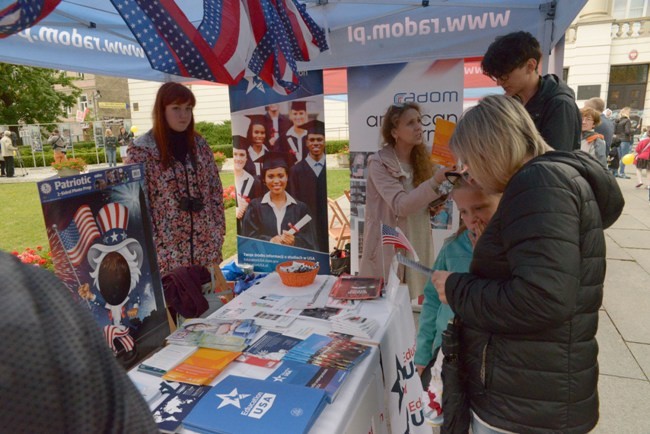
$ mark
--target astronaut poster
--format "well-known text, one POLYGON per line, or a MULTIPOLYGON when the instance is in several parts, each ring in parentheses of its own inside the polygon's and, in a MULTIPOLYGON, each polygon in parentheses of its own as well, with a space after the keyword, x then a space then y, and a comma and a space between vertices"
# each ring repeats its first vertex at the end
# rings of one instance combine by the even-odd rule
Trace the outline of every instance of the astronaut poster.
POLYGON ((73 298, 90 311, 101 329, 108 345, 125 367, 130 367, 162 344, 169 331, 162 286, 156 259, 143 185, 143 170, 141 165, 128 165, 68 177, 52 178, 37 183, 56 275, 65 285, 73 298))

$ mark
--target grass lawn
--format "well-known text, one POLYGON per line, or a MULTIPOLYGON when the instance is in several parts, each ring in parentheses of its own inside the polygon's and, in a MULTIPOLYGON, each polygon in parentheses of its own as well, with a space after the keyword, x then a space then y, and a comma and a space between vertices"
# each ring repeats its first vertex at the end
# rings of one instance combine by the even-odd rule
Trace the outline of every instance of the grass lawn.
MULTIPOLYGON (((43 246, 49 250, 44 221, 36 183, 0 184, 0 230, 0 249, 10 252, 14 250, 21 252, 27 247, 43 246)), ((341 196, 344 190, 349 188, 349 169, 333 169, 327 171, 328 185, 328 196, 334 198, 341 196)), ((226 210, 226 237, 222 250, 224 259, 236 254, 236 236, 235 207, 226 210)), ((221 172, 221 178, 224 188, 234 183, 234 177, 232 172, 221 172)))

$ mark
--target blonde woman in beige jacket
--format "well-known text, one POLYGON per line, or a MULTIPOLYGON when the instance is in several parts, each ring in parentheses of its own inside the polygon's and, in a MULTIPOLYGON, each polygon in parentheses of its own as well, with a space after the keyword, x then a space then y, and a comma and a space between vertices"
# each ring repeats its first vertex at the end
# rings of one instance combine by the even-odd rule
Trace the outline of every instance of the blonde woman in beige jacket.
MULTIPOLYGON (((441 168, 434 174, 424 142, 420 108, 416 103, 392 104, 383 117, 382 136, 384 147, 369 157, 367 168, 368 172, 366 196, 363 250, 359 274, 363 276, 381 276, 386 279, 396 249, 391 245, 383 246, 381 236, 381 223, 395 228, 399 227, 413 245, 422 264, 430 267, 434 261, 434 254, 428 204, 440 197, 439 186, 444 180, 445 168, 441 168)), ((408 284, 411 299, 422 294, 427 277, 400 267, 398 272, 402 281, 408 284)))

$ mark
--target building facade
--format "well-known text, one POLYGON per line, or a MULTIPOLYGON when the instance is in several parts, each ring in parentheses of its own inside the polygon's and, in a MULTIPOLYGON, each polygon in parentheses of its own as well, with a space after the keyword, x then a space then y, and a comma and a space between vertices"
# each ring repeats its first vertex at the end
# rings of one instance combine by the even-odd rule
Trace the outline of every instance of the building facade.
POLYGON ((650 0, 590 0, 567 31, 565 39, 564 73, 567 83, 575 90, 579 108, 588 99, 595 96, 602 98, 615 115, 622 107, 631 107, 633 125, 637 128, 637 134, 650 124, 650 88, 648 84, 650 64, 650 0))

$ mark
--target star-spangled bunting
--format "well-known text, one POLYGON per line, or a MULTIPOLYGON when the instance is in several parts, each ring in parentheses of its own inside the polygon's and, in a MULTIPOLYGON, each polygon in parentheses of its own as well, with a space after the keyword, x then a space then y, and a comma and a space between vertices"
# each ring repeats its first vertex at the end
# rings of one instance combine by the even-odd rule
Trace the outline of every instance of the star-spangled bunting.
MULTIPOLYGON (((280 94, 286 95, 299 88, 299 78, 296 61, 310 61, 319 53, 328 49, 325 33, 306 12, 306 7, 295 0, 203 0, 203 18, 197 29, 173 0, 110 0, 142 47, 153 69, 170 74, 229 84, 237 84, 245 75, 254 74, 280 94)), ((11 35, 34 25, 53 11, 61 0, 20 0, 0 10, 0 38, 11 35)))
POLYGON ((293 0, 245 0, 246 7, 251 24, 256 45, 249 63, 249 69, 277 92, 285 95, 294 91, 299 88, 299 79, 296 61, 306 61, 311 59, 316 53, 328 49, 324 33, 306 13, 304 7, 293 0))
POLYGON ((71 222, 65 229, 59 232, 61 241, 71 263, 75 266, 79 266, 85 258, 88 249, 94 240, 100 237, 100 233, 96 224, 89 206, 83 204, 75 213, 71 222))
POLYGON ((402 231, 398 228, 394 228, 388 225, 382 224, 382 244, 387 245, 394 245, 395 247, 404 249, 408 251, 412 254, 416 261, 420 261, 414 248, 402 231))
POLYGON ((19 0, 0 10, 0 38, 4 38, 25 29, 33 26, 52 12, 62 0, 19 0))

